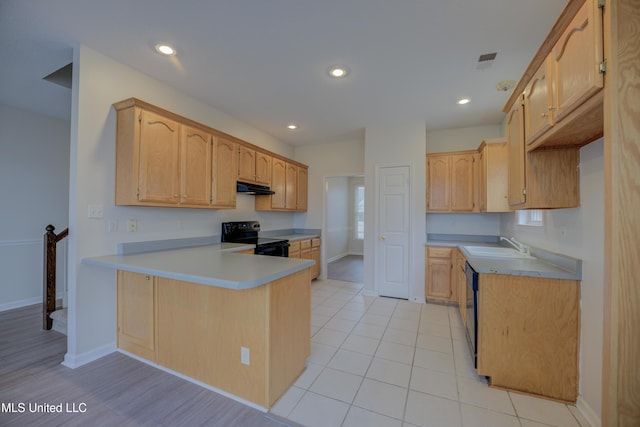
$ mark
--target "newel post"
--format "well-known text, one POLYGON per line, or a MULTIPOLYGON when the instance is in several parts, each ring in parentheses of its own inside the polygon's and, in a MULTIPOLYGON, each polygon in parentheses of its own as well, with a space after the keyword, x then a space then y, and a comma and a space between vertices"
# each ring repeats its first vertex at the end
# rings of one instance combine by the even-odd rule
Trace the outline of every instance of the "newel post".
POLYGON ((57 237, 54 232, 55 227, 50 224, 46 228, 46 232, 44 235, 44 247, 43 286, 43 329, 48 330, 52 329, 52 319, 48 316, 56 309, 56 287, 55 283, 56 277, 56 247, 57 237))

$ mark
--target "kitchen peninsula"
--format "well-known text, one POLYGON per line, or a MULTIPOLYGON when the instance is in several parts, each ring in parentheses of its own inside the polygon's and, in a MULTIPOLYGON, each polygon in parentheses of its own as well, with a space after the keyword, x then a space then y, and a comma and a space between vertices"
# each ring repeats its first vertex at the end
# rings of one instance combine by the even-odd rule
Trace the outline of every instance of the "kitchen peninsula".
POLYGON ((262 408, 270 408, 305 368, 305 361, 310 353, 310 268, 314 264, 311 260, 270 257, 237 253, 250 247, 243 244, 225 243, 126 255, 114 255, 82 259, 85 264, 117 269, 118 305, 118 346, 121 350, 178 373, 182 374, 262 408))

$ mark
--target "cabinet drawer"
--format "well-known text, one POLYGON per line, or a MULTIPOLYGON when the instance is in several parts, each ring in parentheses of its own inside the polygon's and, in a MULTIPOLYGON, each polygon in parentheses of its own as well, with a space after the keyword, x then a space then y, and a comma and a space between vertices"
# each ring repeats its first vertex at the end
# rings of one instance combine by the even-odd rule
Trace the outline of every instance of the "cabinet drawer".
POLYGON ((320 247, 321 245, 321 239, 319 238, 313 238, 311 244, 312 247, 320 247))
POLYGON ((300 250, 300 241, 291 241, 290 243, 289 252, 299 252, 300 250))
POLYGON ((450 258, 452 254, 452 252, 454 248, 448 247, 428 247, 427 250, 427 256, 430 258, 450 258))
POLYGON ((300 247, 302 250, 307 249, 311 247, 311 239, 300 240, 300 247))

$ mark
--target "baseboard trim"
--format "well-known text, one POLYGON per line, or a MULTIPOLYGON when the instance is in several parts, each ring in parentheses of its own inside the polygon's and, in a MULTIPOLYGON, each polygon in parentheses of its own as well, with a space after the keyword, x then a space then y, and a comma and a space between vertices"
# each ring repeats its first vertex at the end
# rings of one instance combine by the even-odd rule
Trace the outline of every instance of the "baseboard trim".
POLYGON ((63 360, 62 365, 72 369, 74 369, 96 360, 101 358, 116 351, 117 350, 116 343, 112 341, 112 343, 105 345, 89 351, 77 355, 73 355, 68 352, 65 355, 63 360))
POLYGON ((337 255, 330 258, 326 261, 329 263, 336 261, 345 257, 349 255, 348 253, 343 253, 338 255, 337 255))
POLYGON ((14 309, 36 304, 42 304, 42 297, 34 297, 31 298, 0 304, 0 312, 14 309))
POLYGON ((165 372, 180 378, 214 392, 229 398, 233 400, 263 412, 267 413, 269 409, 239 397, 200 381, 185 375, 181 373, 170 369, 145 359, 121 349, 116 349, 116 351, 122 354, 165 372))
POLYGON ((576 402, 576 407, 591 427, 600 427, 602 426, 600 418, 595 411, 586 401, 581 395, 579 395, 576 402))

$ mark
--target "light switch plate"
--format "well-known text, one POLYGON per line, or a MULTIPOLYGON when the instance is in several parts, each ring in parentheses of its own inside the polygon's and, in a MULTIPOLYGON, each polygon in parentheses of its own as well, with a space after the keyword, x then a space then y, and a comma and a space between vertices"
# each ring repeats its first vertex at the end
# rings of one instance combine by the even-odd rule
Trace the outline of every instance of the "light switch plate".
POLYGON ((99 204, 92 204, 88 205, 88 218, 103 218, 103 205, 99 204))
POLYGON ((241 347, 241 363, 247 365, 251 364, 250 363, 250 352, 249 348, 245 347, 241 347))

